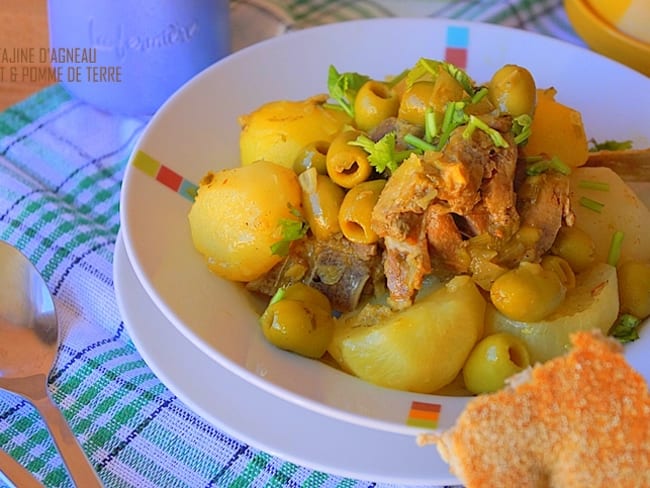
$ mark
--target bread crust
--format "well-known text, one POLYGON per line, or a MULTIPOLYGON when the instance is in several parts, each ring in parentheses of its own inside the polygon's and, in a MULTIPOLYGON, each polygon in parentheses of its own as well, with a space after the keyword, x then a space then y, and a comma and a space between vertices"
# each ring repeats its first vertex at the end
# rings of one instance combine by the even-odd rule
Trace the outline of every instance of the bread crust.
POLYGON ((569 353, 527 370, 528 379, 519 376, 506 388, 498 392, 479 396, 471 400, 452 428, 441 434, 419 436, 418 443, 434 442, 450 469, 468 488, 492 486, 531 488, 554 487, 559 488, 650 487, 650 397, 645 379, 627 363, 619 343, 597 331, 576 333, 572 337, 573 346, 569 353))

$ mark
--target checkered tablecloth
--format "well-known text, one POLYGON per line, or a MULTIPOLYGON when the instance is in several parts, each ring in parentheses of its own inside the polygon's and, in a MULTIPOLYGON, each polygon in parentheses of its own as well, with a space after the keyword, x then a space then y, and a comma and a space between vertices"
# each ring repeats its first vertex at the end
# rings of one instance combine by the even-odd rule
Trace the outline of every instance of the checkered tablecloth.
MULTIPOLYGON (((127 118, 104 113, 68 94, 63 87, 54 84, 0 114, 0 238, 22 250, 44 276, 54 297, 64 336, 49 384, 54 401, 59 405, 106 487, 243 487, 247 486, 306 487, 354 487, 387 486, 368 480, 345 479, 299 466, 261 451, 227 435, 200 418, 168 390, 149 369, 130 340, 116 304, 112 270, 114 248, 120 224, 118 208, 120 188, 126 162, 147 121, 143 118, 127 118)), ((234 0, 230 8, 241 13, 252 7, 275 19, 276 25, 265 36, 337 21, 384 16, 441 17, 488 22, 537 32, 582 45, 567 21, 561 0, 482 0, 478 1, 378 0, 293 0, 257 1, 234 0)), ((49 487, 73 486, 39 416, 26 401, 0 390, 0 446, 49 487)), ((237 17, 236 48, 259 40, 260 32, 249 19, 237 17)))

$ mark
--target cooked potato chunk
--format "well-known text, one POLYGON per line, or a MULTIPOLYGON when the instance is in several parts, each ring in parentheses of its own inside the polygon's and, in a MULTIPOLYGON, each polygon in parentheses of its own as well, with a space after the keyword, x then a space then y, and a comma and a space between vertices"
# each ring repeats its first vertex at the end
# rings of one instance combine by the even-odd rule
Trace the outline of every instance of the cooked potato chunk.
POLYGON ((650 261, 650 247, 646 242, 650 225, 650 211, 624 181, 613 170, 603 167, 584 167, 574 169, 571 174, 570 193, 571 205, 575 215, 575 225, 588 233, 595 242, 595 261, 607 262, 613 234, 618 231, 623 232, 623 238, 620 259, 621 263, 629 260, 650 261), (589 207, 589 201, 603 206, 597 211, 589 207))
POLYGON ((194 246, 206 258, 208 266, 214 273, 226 279, 244 282, 258 278, 281 260, 281 256, 272 253, 271 246, 283 239, 282 224, 283 219, 297 219, 290 210, 301 208, 301 190, 297 176, 292 170, 270 162, 260 161, 245 167, 223 170, 216 173, 208 173, 200 183, 197 195, 188 217, 194 246))
POLYGON ((542 362, 565 353, 570 345, 569 336, 573 333, 582 330, 600 329, 605 335, 616 319, 618 314, 619 306, 618 289, 616 269, 604 263, 599 263, 576 276, 576 286, 568 291, 563 304, 551 315, 542 321, 532 322, 523 322, 510 319, 499 312, 490 304, 486 311, 486 334, 506 332, 519 337, 527 346, 532 363, 542 362))
POLYGON ((339 319, 329 351, 332 356, 343 369, 367 381, 390 388, 425 393, 431 393, 450 383, 457 376, 474 345, 482 337, 485 306, 485 300, 469 277, 459 275, 442 287, 434 291, 410 307, 398 312, 392 312, 387 306, 367 305, 362 310, 339 319))
POLYGON ((537 103, 531 128, 532 132, 527 143, 522 149, 524 156, 530 156, 545 155, 549 157, 556 157, 566 164, 572 167, 582 166, 586 162, 588 155, 588 141, 580 112, 560 103, 555 100, 556 90, 552 89, 537 90, 537 103))
POLYGON ((247 165, 258 160, 271 161, 291 169, 297 157, 304 147, 317 141, 328 144, 338 134, 346 123, 351 123, 351 119, 342 111, 323 107, 327 97, 313 97, 303 101, 287 101, 283 100, 266 103, 248 115, 241 116, 239 121, 242 128, 240 140, 241 165, 247 165))

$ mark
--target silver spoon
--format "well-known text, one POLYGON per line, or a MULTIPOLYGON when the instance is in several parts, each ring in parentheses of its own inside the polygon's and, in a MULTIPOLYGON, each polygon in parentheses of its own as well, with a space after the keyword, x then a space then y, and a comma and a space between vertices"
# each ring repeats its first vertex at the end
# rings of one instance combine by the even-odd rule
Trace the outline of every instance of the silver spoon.
POLYGON ((103 486, 101 482, 62 414, 52 400, 46 384, 57 353, 59 342, 59 328, 53 299, 42 277, 28 259, 19 251, 7 243, 0 241, 0 388, 18 394, 30 402, 39 412, 48 428, 75 485, 82 488, 103 486))

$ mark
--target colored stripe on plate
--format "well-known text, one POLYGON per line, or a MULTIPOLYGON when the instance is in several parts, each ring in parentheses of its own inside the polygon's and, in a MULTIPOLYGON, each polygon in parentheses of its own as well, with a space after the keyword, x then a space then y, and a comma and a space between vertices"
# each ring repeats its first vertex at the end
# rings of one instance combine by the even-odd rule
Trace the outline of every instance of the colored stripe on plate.
POLYGON ((186 179, 176 172, 163 164, 145 152, 138 150, 135 155, 132 161, 133 165, 145 174, 149 176, 173 191, 179 194, 188 200, 193 202, 198 188, 197 185, 186 179))
POLYGON ((440 404, 430 403, 417 401, 413 401, 406 421, 407 425, 420 428, 433 429, 437 428, 440 414, 442 408, 440 404))
POLYGON ((461 26, 452 26, 447 27, 446 37, 445 60, 446 61, 453 64, 462 69, 466 68, 467 64, 469 41, 469 28, 461 26))

